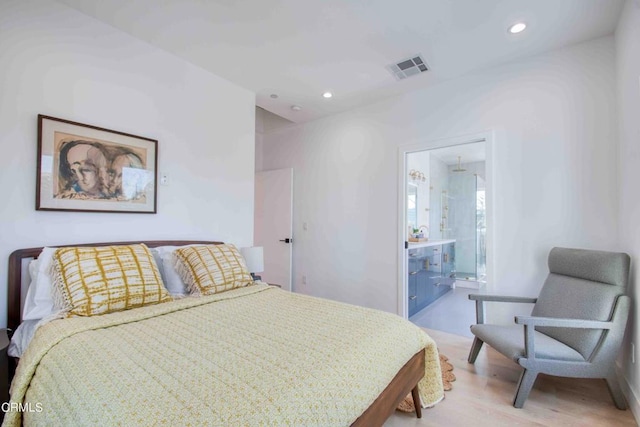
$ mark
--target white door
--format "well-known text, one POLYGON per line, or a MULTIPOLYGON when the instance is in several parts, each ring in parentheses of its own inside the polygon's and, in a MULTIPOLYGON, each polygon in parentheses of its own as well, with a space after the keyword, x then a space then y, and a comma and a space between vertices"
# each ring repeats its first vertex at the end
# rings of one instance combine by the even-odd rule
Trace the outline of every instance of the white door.
POLYGON ((255 173, 255 201, 254 246, 262 246, 264 250, 264 272, 259 274, 265 282, 281 285, 282 289, 291 290, 292 234, 292 216, 293 202, 292 198, 293 169, 281 169, 255 173))

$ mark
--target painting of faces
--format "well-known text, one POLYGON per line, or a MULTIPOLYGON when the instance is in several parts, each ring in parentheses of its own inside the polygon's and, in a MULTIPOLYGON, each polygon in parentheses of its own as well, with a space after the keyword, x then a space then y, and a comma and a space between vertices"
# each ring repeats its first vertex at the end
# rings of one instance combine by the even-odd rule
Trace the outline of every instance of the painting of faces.
POLYGON ((146 188, 150 183, 149 173, 146 169, 145 160, 147 156, 146 149, 138 147, 133 147, 106 141, 89 139, 74 135, 59 132, 55 132, 55 138, 54 195, 55 199, 107 200, 120 201, 131 201, 144 203, 146 196, 146 188))

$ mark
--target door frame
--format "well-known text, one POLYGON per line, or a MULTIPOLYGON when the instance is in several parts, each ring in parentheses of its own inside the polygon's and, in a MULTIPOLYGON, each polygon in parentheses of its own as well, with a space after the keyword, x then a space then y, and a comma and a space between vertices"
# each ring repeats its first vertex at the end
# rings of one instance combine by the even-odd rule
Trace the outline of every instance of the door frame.
POLYGON ((494 267, 494 219, 495 215, 494 202, 494 134, 493 130, 439 139, 416 143, 403 144, 398 147, 398 206, 397 253, 398 263, 397 294, 398 299, 397 306, 397 314, 406 319, 408 318, 407 250, 404 245, 407 240, 406 208, 407 174, 407 155, 411 153, 459 145, 483 142, 485 143, 486 195, 487 219, 487 233, 486 240, 487 260, 486 289, 490 291, 493 287, 494 267))

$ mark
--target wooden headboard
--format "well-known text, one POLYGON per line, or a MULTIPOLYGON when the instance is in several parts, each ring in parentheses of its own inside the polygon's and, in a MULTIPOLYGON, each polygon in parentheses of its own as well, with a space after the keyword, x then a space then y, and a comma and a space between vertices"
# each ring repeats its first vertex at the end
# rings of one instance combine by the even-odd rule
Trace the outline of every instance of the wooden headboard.
MULTIPOLYGON (((21 322, 22 310, 21 303, 23 260, 37 258, 44 247, 37 247, 35 248, 19 249, 13 252, 9 257, 8 276, 8 288, 7 311, 8 315, 7 322, 7 329, 15 330, 21 322)), ((160 240, 156 241, 109 242, 101 243, 92 243, 61 245, 54 245, 54 247, 87 246, 97 246, 126 245, 130 244, 143 243, 149 247, 168 246, 180 246, 194 244, 221 244, 224 242, 212 241, 178 240, 160 240)))

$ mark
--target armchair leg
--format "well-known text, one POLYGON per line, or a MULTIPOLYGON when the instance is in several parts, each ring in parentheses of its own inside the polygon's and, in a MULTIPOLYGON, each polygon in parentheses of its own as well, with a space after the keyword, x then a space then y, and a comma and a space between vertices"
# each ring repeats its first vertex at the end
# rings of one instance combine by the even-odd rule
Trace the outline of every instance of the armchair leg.
POLYGON ((538 372, 536 372, 531 370, 525 369, 522 373, 519 380, 513 404, 514 408, 522 408, 535 382, 538 372))
POLYGON ((475 337, 468 357, 468 362, 472 364, 474 363, 484 342, 477 337, 475 337))
POLYGON ((605 378, 606 380, 609 392, 616 407, 621 410, 626 410, 627 406, 625 398, 620 386, 619 381, 613 369, 612 372, 605 378))

